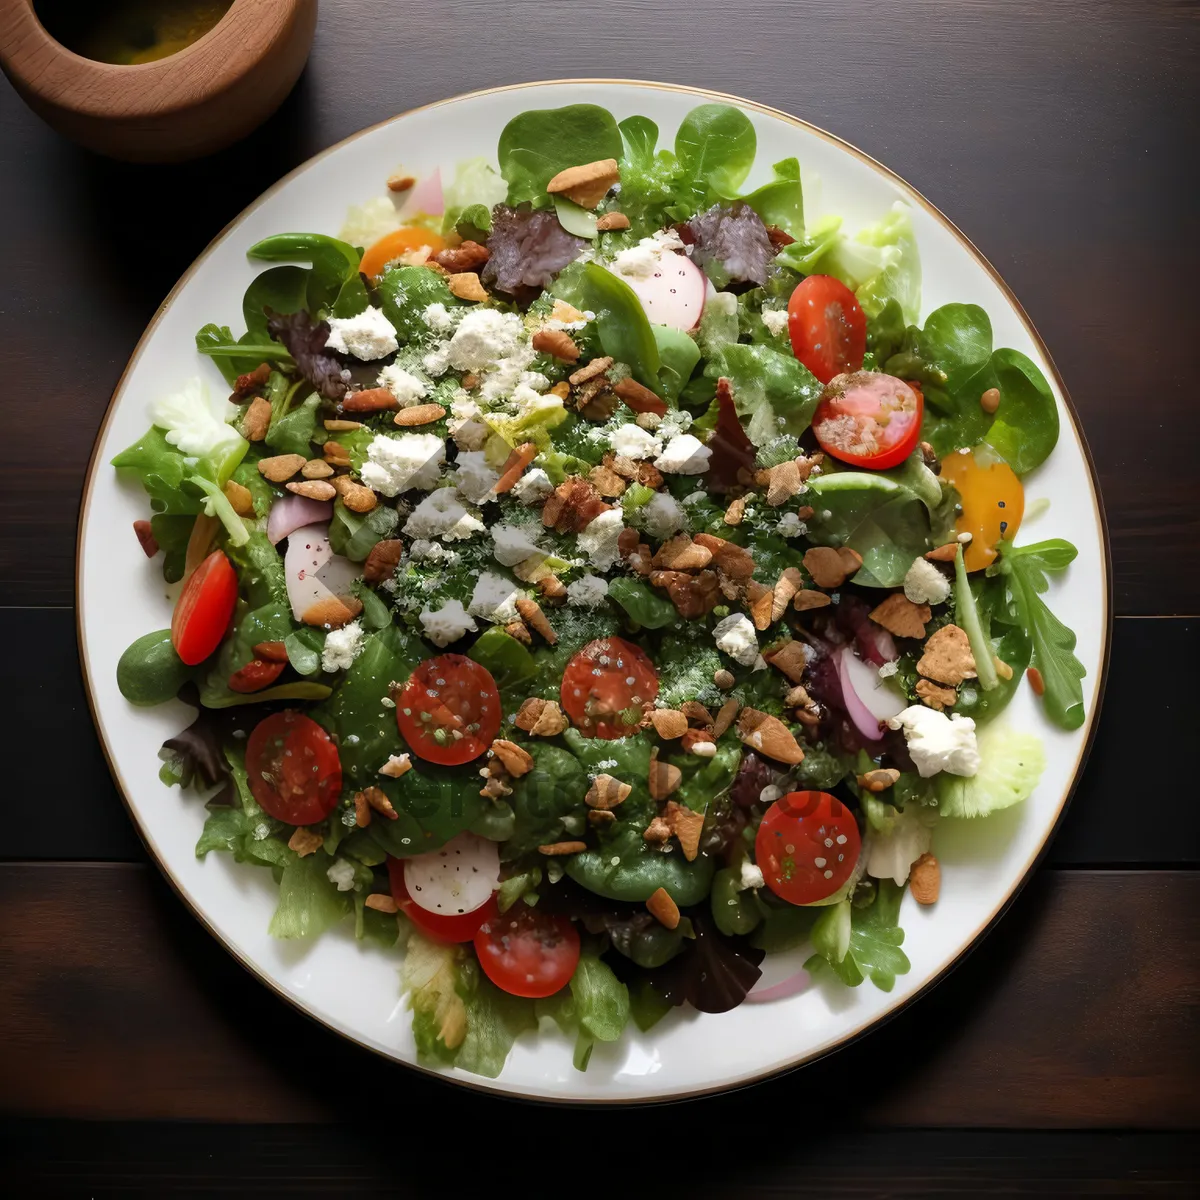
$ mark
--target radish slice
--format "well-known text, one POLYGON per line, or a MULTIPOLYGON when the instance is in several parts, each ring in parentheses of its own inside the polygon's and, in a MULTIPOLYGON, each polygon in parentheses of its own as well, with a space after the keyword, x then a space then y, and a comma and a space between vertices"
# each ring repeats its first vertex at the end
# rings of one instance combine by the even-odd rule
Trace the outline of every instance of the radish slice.
POLYGON ((274 546, 294 531, 305 526, 327 523, 333 516, 333 505, 331 501, 318 501, 302 496, 290 494, 285 497, 275 500, 270 509, 268 517, 267 536, 274 546))
POLYGON ((438 216, 444 213, 444 198, 440 171, 440 167, 413 186, 401 211, 402 217, 409 218, 422 214, 433 216, 438 216))
POLYGON ((458 916, 474 911, 488 902, 499 883, 499 851, 496 843, 465 831, 449 841, 439 850, 404 859, 404 883, 414 903, 429 912, 444 916, 458 916))
POLYGON ((846 647, 838 653, 838 672, 846 711, 859 731, 868 740, 879 740, 882 736, 881 723, 902 712, 907 706, 907 700, 880 679, 877 668, 860 660, 846 647))
POLYGON ((798 972, 777 983, 764 988, 756 988, 748 993, 745 998, 745 1003, 764 1003, 784 999, 797 994, 805 990, 811 982, 811 975, 802 968, 798 972))
POLYGON ((328 525, 320 524, 296 529, 289 537, 284 562, 288 598, 297 621, 315 604, 333 597, 348 595, 353 583, 360 573, 358 567, 347 559, 333 553, 328 540, 328 525))
POLYGON ((704 309, 709 281, 702 271, 685 255, 675 252, 665 252, 661 257, 659 265, 652 275, 643 278, 620 275, 637 295, 650 322, 688 331, 698 326, 704 309))

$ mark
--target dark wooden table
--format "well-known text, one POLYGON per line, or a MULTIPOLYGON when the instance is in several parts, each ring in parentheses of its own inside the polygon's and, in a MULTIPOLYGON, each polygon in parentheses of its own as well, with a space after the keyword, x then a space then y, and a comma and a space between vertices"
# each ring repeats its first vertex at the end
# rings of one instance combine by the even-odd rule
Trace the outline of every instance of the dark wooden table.
POLYGON ((1194 430, 1200 10, 1184 0, 740 0, 692 0, 682 5, 464 0, 434 5, 325 0, 310 68, 279 114, 244 144, 205 162, 173 168, 133 168, 96 159, 56 139, 0 84, 0 322, 4 351, 0 595, 5 633, 0 678, 8 731, 0 859, 0 1086, 6 1186, 16 1195, 457 1195, 500 1178, 568 1193, 703 1196, 1176 1195, 1195 1188, 1200 977, 1200 818, 1194 762, 1200 583, 1194 430), (461 1094, 372 1058, 308 1023, 243 973, 188 915, 147 860, 108 777, 88 716, 78 671, 72 614, 77 504, 94 436, 127 355, 170 285, 216 232, 262 189, 310 155, 367 124, 457 91, 532 78, 575 75, 659 78, 746 94, 841 134, 897 170, 963 227, 1010 282, 1044 335, 1068 382, 1098 464, 1111 528, 1117 616, 1106 711, 1087 771, 1051 854, 997 931, 929 998, 862 1042, 816 1066, 737 1095, 654 1112, 588 1116, 461 1094))

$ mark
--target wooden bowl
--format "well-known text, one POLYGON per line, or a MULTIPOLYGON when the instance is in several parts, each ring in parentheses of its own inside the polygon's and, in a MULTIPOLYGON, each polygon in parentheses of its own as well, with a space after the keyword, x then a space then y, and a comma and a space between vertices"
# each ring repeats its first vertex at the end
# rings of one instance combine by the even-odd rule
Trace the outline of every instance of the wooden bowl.
POLYGON ((165 59, 138 65, 114 65, 80 57, 50 37, 34 13, 32 0, 0 0, 0 66, 29 106, 59 132, 99 153, 129 161, 182 161, 213 152, 245 136, 276 109, 294 85, 307 59, 316 22, 317 0, 236 0, 218 24, 198 41, 165 59))

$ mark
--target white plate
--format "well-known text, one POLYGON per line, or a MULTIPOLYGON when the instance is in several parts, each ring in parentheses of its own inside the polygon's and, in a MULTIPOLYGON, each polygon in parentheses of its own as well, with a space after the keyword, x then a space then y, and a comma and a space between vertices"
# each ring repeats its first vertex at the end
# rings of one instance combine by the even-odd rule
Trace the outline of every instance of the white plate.
MULTIPOLYGON (((112 401, 89 473, 80 528, 78 591, 80 641, 92 706, 114 776, 153 856, 192 910, 241 962, 286 999, 345 1036, 403 1063, 416 1063, 409 1016, 399 998, 396 957, 335 931, 308 945, 274 941, 266 932, 277 894, 269 872, 215 853, 200 863, 192 853, 205 814, 199 801, 159 782, 156 748, 189 721, 189 710, 175 702, 149 711, 128 706, 117 690, 114 671, 121 652, 137 635, 169 625, 170 609, 158 562, 146 561, 129 529, 148 511, 139 487, 119 484, 107 461, 145 431, 149 401, 199 371, 221 388, 218 372, 192 350, 194 332, 209 320, 240 327, 241 293, 260 267, 246 261, 245 248, 264 236, 293 229, 337 233, 348 205, 377 195, 397 163, 422 172, 477 154, 493 160, 498 134, 509 118, 524 110, 588 101, 608 107, 619 119, 641 112, 657 121, 667 146, 686 111, 711 98, 739 103, 749 114, 759 135, 754 187, 778 159, 795 155, 802 163, 808 214, 842 213, 850 230, 879 219, 897 197, 910 202, 924 269, 923 314, 951 300, 980 304, 992 317, 996 345, 1015 347, 1037 361, 1056 388, 1063 430, 1053 457, 1025 482, 1029 500, 1047 497, 1052 506, 1022 537, 1066 537, 1080 548, 1076 563, 1050 587, 1049 603, 1077 631, 1088 716, 1085 727, 1068 734, 1048 724, 1023 686, 1006 715, 1013 724, 1042 734, 1049 767, 1030 801, 984 822, 943 822, 935 844, 943 874, 941 902, 926 910, 906 898, 902 920, 912 970, 887 994, 867 982, 855 990, 820 986, 775 1004, 745 1005, 726 1015, 674 1012, 647 1036, 632 1032, 615 1046, 598 1046, 585 1075, 573 1070, 569 1042, 555 1035, 520 1038, 500 1078, 492 1082, 451 1069, 455 1081, 512 1094, 565 1101, 649 1101, 726 1089, 812 1059, 854 1038, 926 989, 979 938, 1024 881, 1056 826, 1083 760, 1101 694, 1109 623, 1109 586, 1103 519, 1086 450, 1054 368, 1034 330, 996 273, 946 219, 902 181, 852 147, 783 113, 713 93, 644 83, 574 80, 474 93, 409 113, 353 137, 306 163, 264 194, 212 243, 175 287, 140 342, 112 401)), ((767 960, 771 978, 781 977, 799 958, 767 960)))

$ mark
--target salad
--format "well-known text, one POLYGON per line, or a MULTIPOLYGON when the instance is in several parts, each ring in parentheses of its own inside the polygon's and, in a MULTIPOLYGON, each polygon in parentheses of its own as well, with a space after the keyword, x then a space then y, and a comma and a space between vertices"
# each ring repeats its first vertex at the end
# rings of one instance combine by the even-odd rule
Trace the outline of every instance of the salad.
POLYGON ((989 316, 976 305, 951 303, 921 318, 919 250, 903 203, 852 236, 837 218, 805 219, 799 162, 786 158, 752 191, 755 128, 737 107, 701 104, 662 149, 654 122, 585 104, 517 115, 501 133, 496 162, 462 161, 449 179, 393 172, 381 197, 350 211, 342 234, 280 233, 247 249, 265 267, 244 293, 240 326, 206 324, 195 343, 233 394, 194 378, 152 403, 148 432, 112 462, 149 493, 151 514, 134 531, 178 592, 171 627, 141 636, 119 660, 118 685, 135 706, 187 700, 196 720, 162 746, 161 778, 205 799, 197 856, 219 851, 272 871, 280 887, 272 934, 310 939, 343 922, 397 960, 421 1059, 496 1076, 517 1036, 554 1024, 574 1040, 577 1068, 630 1025, 648 1031, 676 1005, 714 1013, 792 993, 816 976, 889 990, 909 966, 897 917, 906 887, 920 905, 939 903, 938 822, 978 818, 1026 799, 1045 764, 1039 736, 996 719, 1021 685, 1036 692, 1050 721, 1069 730, 1083 723, 1082 665, 1042 593, 1077 553, 1062 539, 1017 546, 1028 475, 1052 453, 1059 431, 1055 398, 1037 366, 1017 350, 993 347, 989 316), (760 985, 764 955, 811 946, 804 972, 766 989, 760 985))

